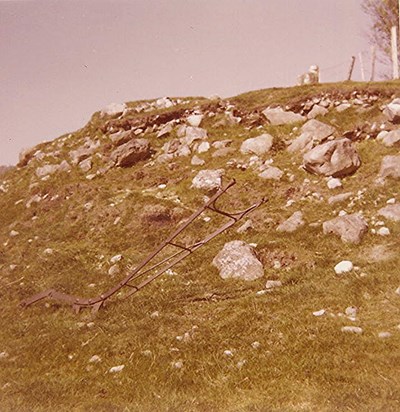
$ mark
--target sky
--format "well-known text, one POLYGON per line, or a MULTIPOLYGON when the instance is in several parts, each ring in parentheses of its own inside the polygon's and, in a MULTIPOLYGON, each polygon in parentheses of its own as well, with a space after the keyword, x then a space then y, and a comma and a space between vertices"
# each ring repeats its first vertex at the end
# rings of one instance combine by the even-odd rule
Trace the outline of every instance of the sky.
MULTIPOLYGON (((317 64, 321 69, 321 82, 343 81, 347 76, 352 56, 362 54, 367 77, 369 72, 370 46, 367 39, 368 20, 361 8, 361 0, 82 0, 51 0, 6 1, 0 0, 0 165, 15 164, 21 150, 83 127, 94 113, 112 102, 121 102, 170 96, 174 97, 219 95, 225 97, 263 88, 295 85, 297 76, 306 71, 310 65, 317 64)), ((354 75, 355 80, 360 79, 360 68, 357 60, 354 75)))

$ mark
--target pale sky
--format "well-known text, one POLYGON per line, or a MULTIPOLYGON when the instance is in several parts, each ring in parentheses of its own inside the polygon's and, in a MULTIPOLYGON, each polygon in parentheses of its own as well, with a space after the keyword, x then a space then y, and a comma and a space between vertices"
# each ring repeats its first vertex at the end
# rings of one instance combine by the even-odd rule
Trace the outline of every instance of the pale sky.
MULTIPOLYGON (((370 46, 366 38, 368 20, 360 8, 361 0, 93 0, 60 0, 0 1, 0 119, 0 164, 16 164, 21 148, 26 148, 83 127, 93 113, 110 103, 168 96, 208 96, 216 94, 225 97, 260 88, 295 85, 298 75, 307 70, 310 65, 317 64, 321 67, 321 80, 325 82, 345 80, 352 56, 362 51, 368 77, 370 46)), ((360 79, 360 70, 356 65, 353 79, 360 79)))

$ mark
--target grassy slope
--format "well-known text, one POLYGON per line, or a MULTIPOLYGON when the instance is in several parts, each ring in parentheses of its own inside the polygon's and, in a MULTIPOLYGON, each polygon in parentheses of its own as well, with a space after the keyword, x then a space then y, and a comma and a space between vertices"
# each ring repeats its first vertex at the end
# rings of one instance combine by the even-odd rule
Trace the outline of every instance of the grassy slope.
MULTIPOLYGON (((326 198, 331 195, 323 178, 309 175, 299 169, 301 156, 288 156, 287 151, 277 150, 273 153, 274 163, 296 177, 293 183, 286 177, 279 183, 267 183, 259 179, 254 171, 229 170, 229 175, 239 180, 229 207, 243 206, 262 196, 270 196, 270 202, 252 215, 255 229, 241 236, 231 230, 176 267, 177 276, 165 276, 130 299, 111 304, 94 316, 87 311, 75 316, 68 307, 43 303, 21 310, 18 306, 20 299, 52 286, 88 297, 113 285, 120 278, 107 275, 110 257, 122 252, 124 268, 139 261, 170 232, 179 219, 164 223, 149 223, 143 220, 143 211, 149 205, 162 204, 171 209, 176 206, 170 199, 160 200, 154 196, 160 183, 168 182, 162 196, 178 195, 184 204, 183 217, 202 203, 202 193, 188 189, 198 167, 191 166, 187 159, 179 158, 175 171, 159 165, 143 168, 143 163, 126 170, 116 169, 93 181, 87 181, 81 172, 53 175, 49 180, 31 188, 33 167, 10 171, 3 179, 9 182, 9 193, 0 195, 0 273, 1 313, 0 352, 5 351, 10 355, 0 360, 0 410, 177 411, 267 411, 400 410, 400 372, 398 362, 400 335, 399 298, 394 292, 399 285, 399 254, 379 263, 370 259, 371 248, 379 244, 395 251, 400 247, 400 224, 387 223, 393 235, 383 239, 369 234, 360 245, 342 244, 336 237, 322 235, 321 227, 306 226, 291 235, 275 232, 276 224, 296 210, 302 210, 307 223, 327 220, 346 205, 328 206, 326 202, 299 199, 304 178, 310 178, 309 192, 317 191, 326 198), (225 242, 238 238, 258 244, 257 252, 266 262, 265 278, 252 282, 222 281, 210 262, 225 242), (331 269, 341 259, 351 259, 360 269, 340 278, 331 269), (264 286, 266 279, 281 279, 283 287, 263 296, 255 296, 264 286), (339 315, 351 304, 359 308, 358 320, 354 323, 339 315), (363 327, 362 336, 343 334, 339 328, 352 324, 363 327), (298 201, 288 209, 283 208, 288 191, 299 190, 298 201), (50 194, 44 201, 26 208, 25 203, 35 193, 50 194), (270 263, 275 259, 283 259, 289 266, 276 270, 270 263), (110 366, 126 365, 122 373, 108 374, 110 366), (380 331, 389 331, 394 335, 385 341, 376 337, 380 331), (329 314, 319 318, 311 313, 324 307, 329 314), (189 331, 191 339, 180 341, 175 338, 189 331), (87 363, 94 354, 102 358, 100 363, 87 363), (82 206, 93 201, 93 208, 87 212, 82 206), (182 369, 173 368, 173 362, 183 361, 182 369), (47 247, 55 250, 51 256, 42 253, 47 247), (223 354, 226 349, 234 351, 231 359, 223 354), (20 232, 17 237, 8 237, 12 229, 20 232), (258 350, 251 347, 254 341, 261 342, 258 350), (122 219, 118 225, 112 224, 119 215, 122 219)), ((383 155, 397 153, 398 149, 387 149, 372 140, 356 144, 364 163, 355 176, 344 179, 344 192, 368 188, 364 197, 354 203, 353 211, 362 209, 369 218, 392 197, 399 199, 399 182, 391 182, 383 188, 372 185, 383 155)), ((329 91, 371 87, 388 96, 399 87, 395 84, 355 85, 351 83, 252 92, 229 99, 242 108, 253 109, 276 103, 289 104, 307 96, 329 91)), ((329 115, 324 119, 346 130, 349 126, 379 117, 379 109, 360 115, 353 111, 329 115)), ((242 140, 260 133, 235 126, 216 130, 209 129, 210 141, 231 137, 238 149, 242 140)), ((76 133, 62 149, 63 153, 78 145, 77 141, 96 129, 90 124, 76 133)), ((278 139, 284 139, 291 129, 286 127, 265 127, 278 139)), ((223 167, 225 162, 207 155, 207 168, 223 167)))

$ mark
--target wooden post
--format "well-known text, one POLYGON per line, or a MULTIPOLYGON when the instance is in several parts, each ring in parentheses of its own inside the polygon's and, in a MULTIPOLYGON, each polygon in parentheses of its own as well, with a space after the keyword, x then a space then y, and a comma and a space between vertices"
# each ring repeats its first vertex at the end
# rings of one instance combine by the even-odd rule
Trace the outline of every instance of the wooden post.
POLYGON ((354 67, 356 57, 354 56, 352 56, 352 59, 349 71, 347 80, 350 81, 352 76, 352 74, 354 67))
POLYGON ((360 69, 361 75, 361 79, 364 83, 365 79, 365 75, 363 62, 362 53, 362 52, 359 53, 360 69))
POLYGON ((397 39, 397 28, 398 27, 394 26, 391 29, 391 43, 392 55, 393 75, 393 79, 398 79, 399 77, 399 67, 398 60, 397 39))
POLYGON ((375 70, 376 52, 376 46, 372 46, 371 49, 371 74, 370 81, 374 81, 375 74, 375 70))

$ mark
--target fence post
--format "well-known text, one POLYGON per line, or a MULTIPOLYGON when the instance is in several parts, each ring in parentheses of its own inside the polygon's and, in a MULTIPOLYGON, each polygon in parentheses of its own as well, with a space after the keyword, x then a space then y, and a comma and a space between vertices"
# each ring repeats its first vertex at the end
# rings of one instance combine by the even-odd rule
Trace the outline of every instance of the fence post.
POLYGON ((393 79, 398 79, 399 77, 399 67, 398 60, 397 39, 397 28, 398 27, 394 26, 391 29, 391 43, 392 55, 393 75, 393 79))
POLYGON ((350 81, 352 76, 352 74, 354 67, 356 57, 354 56, 352 56, 352 59, 349 71, 347 80, 350 81))

